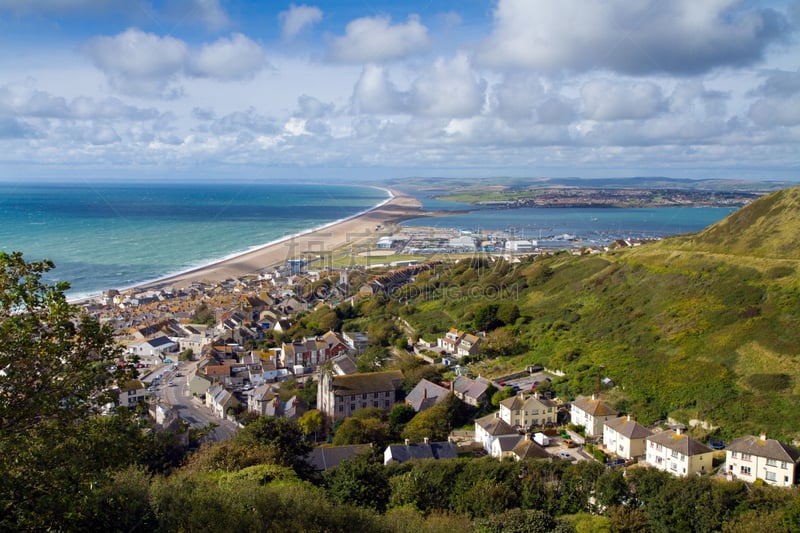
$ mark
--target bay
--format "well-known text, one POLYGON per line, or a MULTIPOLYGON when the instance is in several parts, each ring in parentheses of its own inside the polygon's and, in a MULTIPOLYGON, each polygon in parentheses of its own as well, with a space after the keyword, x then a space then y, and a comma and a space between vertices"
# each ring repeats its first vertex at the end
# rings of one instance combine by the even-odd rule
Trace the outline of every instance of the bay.
POLYGON ((674 235, 699 231, 720 220, 737 209, 729 207, 660 207, 656 208, 527 208, 505 209, 484 208, 462 213, 431 217, 424 217, 407 220, 401 223, 406 226, 424 226, 474 232, 503 232, 513 238, 538 240, 540 244, 563 248, 569 244, 592 245, 607 244, 618 239, 656 239, 674 235))
POLYGON ((388 194, 382 189, 341 185, 281 184, 253 181, 237 183, 118 183, 114 182, 50 183, 24 183, 0 182, 0 252, 22 251, 28 261, 46 258, 54 261, 57 267, 45 276, 46 281, 70 281, 71 287, 67 294, 71 298, 80 298, 110 288, 124 288, 211 263, 291 235, 355 215, 385 200, 388 194))

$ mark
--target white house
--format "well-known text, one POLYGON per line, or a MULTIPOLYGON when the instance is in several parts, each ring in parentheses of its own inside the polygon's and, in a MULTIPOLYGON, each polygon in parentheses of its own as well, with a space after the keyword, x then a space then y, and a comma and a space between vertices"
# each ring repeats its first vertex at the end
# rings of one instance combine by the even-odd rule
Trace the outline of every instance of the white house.
POLYGON ((766 434, 762 433, 759 437, 751 436, 741 437, 730 442, 726 449, 726 461, 727 469, 726 473, 729 479, 740 479, 751 483, 760 478, 769 484, 779 486, 791 486, 795 484, 798 461, 800 460, 800 451, 774 439, 767 439, 766 434))
POLYGON ((677 476, 682 477, 696 473, 700 474, 710 472, 712 467, 713 450, 687 435, 680 429, 658 432, 646 438, 646 460, 649 465, 677 476))
POLYGON ((605 422, 603 430, 603 444, 608 451, 624 459, 629 460, 645 455, 646 444, 645 439, 653 434, 652 432, 643 426, 632 420, 631 416, 629 415, 605 422))
POLYGON ((572 402, 570 413, 572 423, 584 427, 588 437, 603 436, 603 425, 608 421, 617 417, 618 413, 601 400, 597 394, 594 394, 590 397, 579 398, 572 402))
POLYGON ((120 406, 127 407, 131 409, 134 408, 139 401, 147 401, 152 395, 152 393, 148 391, 144 383, 138 380, 131 380, 119 386, 118 395, 118 401, 120 406))
POLYGON ((178 348, 178 344, 174 342, 169 338, 165 336, 161 336, 155 338, 135 343, 128 346, 128 354, 138 356, 140 363, 152 366, 159 364, 167 354, 176 352, 178 348))
POLYGON ((482 444, 487 453, 492 454, 493 447, 495 442, 500 436, 507 435, 518 435, 517 431, 501 419, 498 412, 475 420, 475 441, 482 444))

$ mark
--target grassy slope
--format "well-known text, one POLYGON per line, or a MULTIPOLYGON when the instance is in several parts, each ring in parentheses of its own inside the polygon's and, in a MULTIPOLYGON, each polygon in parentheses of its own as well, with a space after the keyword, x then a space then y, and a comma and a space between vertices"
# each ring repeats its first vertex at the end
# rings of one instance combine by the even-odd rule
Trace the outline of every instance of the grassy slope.
POLYGON ((694 417, 720 426, 724 436, 763 432, 786 438, 800 438, 800 327, 800 267, 795 233, 790 230, 798 219, 800 188, 761 199, 705 232, 598 257, 572 257, 565 254, 517 267, 508 274, 485 268, 472 271, 458 267, 434 280, 422 280, 426 286, 451 285, 445 299, 442 287, 423 303, 420 298, 409 320, 432 333, 453 325, 467 326, 475 307, 494 299, 495 290, 470 290, 466 287, 505 287, 505 297, 515 299, 528 321, 517 326, 517 333, 525 348, 524 355, 485 365, 482 370, 499 372, 527 363, 543 363, 564 369, 569 375, 568 392, 590 392, 600 368, 620 385, 613 394, 618 406, 647 422, 674 415, 686 423, 694 417))

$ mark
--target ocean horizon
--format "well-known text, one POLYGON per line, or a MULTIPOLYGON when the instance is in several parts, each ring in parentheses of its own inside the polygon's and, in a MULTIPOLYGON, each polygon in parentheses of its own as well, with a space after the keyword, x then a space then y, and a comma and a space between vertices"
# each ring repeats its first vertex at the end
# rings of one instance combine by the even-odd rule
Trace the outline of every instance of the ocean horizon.
MULTIPOLYGON (((43 277, 47 282, 66 281, 72 286, 66 295, 72 300, 93 296, 107 289, 126 289, 203 267, 357 215, 388 200, 388 190, 364 185, 281 184, 256 182, 228 183, 79 182, 29 183, 0 182, 0 252, 22 251, 26 260, 51 259, 57 267, 43 277)), ((444 216, 410 219, 401 224, 460 229, 464 231, 501 231, 519 238, 534 239, 555 247, 568 247, 576 243, 601 244, 620 238, 658 238, 700 230, 730 214, 734 208, 568 208, 474 209, 466 204, 443 202, 415 193, 425 210, 465 210, 444 216)))
POLYGON ((66 296, 73 300, 97 294, 107 289, 123 289, 154 281, 211 264, 311 230, 353 217, 386 201, 389 196, 385 189, 361 185, 280 184, 255 182, 227 183, 80 182, 24 183, 0 182, 0 252, 21 251, 27 261, 51 259, 57 267, 43 277, 47 282, 68 281, 71 287, 66 296))

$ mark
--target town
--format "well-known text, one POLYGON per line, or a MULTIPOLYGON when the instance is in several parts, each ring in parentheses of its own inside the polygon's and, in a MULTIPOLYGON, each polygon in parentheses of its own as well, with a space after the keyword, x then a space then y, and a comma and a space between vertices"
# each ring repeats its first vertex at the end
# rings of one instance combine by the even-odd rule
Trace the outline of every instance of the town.
POLYGON ((176 430, 183 422, 196 429, 210 428, 207 439, 223 441, 257 416, 282 417, 298 421, 318 445, 306 459, 318 470, 326 470, 370 448, 364 438, 347 438, 349 421, 398 415, 407 423, 423 413, 456 400, 470 417, 466 424, 445 434, 406 433, 417 437, 388 442, 383 453, 385 464, 410 460, 490 456, 499 459, 530 460, 597 461, 611 468, 652 467, 678 476, 703 475, 790 487, 795 485, 800 451, 765 435, 743 435, 727 443, 714 439, 704 443, 690 436, 686 426, 672 419, 645 428, 629 413, 614 411, 602 396, 616 385, 610 377, 598 376, 595 394, 572 399, 556 397, 550 384, 565 375, 560 370, 531 365, 504 376, 478 376, 468 362, 479 357, 488 339, 485 331, 463 331, 454 326, 436 338, 425 339, 404 320, 395 318, 400 341, 384 348, 366 331, 340 331, 334 319, 312 335, 297 329, 298 319, 315 310, 353 306, 377 293, 390 295, 440 263, 443 251, 462 259, 479 250, 518 261, 535 252, 531 243, 408 229, 378 239, 374 248, 407 256, 429 247, 440 253, 438 257, 312 270, 310 261, 296 258, 257 274, 220 283, 194 283, 184 288, 163 287, 144 291, 109 291, 84 305, 85 310, 113 326, 126 355, 118 364, 138 367, 139 379, 117 384, 119 405, 148 412, 158 428, 176 430))

